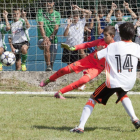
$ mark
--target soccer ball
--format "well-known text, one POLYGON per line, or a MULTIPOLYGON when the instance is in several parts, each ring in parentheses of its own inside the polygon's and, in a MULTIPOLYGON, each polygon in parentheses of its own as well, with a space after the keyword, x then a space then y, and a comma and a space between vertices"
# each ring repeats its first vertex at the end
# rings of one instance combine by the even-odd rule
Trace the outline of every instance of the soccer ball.
POLYGON ((10 66, 14 64, 16 60, 16 58, 14 54, 14 53, 7 51, 3 52, 3 53, 0 58, 3 65, 6 66, 10 66))

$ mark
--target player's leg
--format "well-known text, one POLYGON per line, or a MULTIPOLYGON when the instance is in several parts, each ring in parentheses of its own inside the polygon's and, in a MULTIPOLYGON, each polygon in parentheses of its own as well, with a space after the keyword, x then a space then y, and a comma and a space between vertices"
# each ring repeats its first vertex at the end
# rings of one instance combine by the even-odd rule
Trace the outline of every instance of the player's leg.
POLYGON ((66 74, 68 74, 74 72, 71 68, 69 64, 68 66, 65 67, 60 69, 55 73, 51 76, 49 77, 51 78, 47 78, 47 79, 42 81, 40 84, 41 87, 43 87, 47 85, 48 83, 53 82, 58 78, 66 74))
POLYGON ((63 68, 62 68, 55 73, 49 78, 44 81, 41 82, 40 85, 42 87, 46 85, 50 82, 54 81, 58 78, 66 74, 72 73, 73 72, 78 73, 83 70, 86 69, 94 67, 94 63, 91 63, 91 61, 89 61, 89 57, 88 56, 71 64, 63 68))
POLYGON ((29 46, 30 45, 25 44, 24 45, 23 44, 21 48, 22 56, 22 61, 21 68, 22 66, 22 71, 26 71, 27 70, 26 65, 27 58, 27 54, 29 46))
POLYGON ((81 86, 85 84, 99 75, 99 74, 103 71, 97 68, 92 68, 87 70, 86 70, 84 75, 77 81, 74 82, 59 90, 54 96, 54 97, 62 99, 65 97, 62 98, 62 94, 63 94, 69 91, 76 89, 81 86))
POLYGON ((50 51, 51 41, 50 43, 49 39, 46 38, 45 42, 43 39, 40 39, 38 42, 38 46, 40 49, 44 51, 44 56, 47 67, 48 69, 49 67, 49 71, 53 70, 51 68, 50 55, 50 51))
MULTIPOLYGON (((16 71, 20 71, 21 69, 21 58, 17 59, 16 60, 16 64, 15 62, 16 66, 16 71)), ((16 56, 16 58, 17 58, 17 57, 16 56)))
MULTIPOLYGON (((4 51, 4 48, 2 47, 0 47, 0 57, 4 51)), ((3 66, 0 60, 0 71, 4 70, 3 69, 3 66)))
POLYGON ((67 92, 72 90, 76 89, 82 85, 90 81, 91 79, 90 80, 90 75, 85 75, 83 76, 79 79, 79 80, 72 83, 61 89, 56 93, 55 93, 54 97, 62 99, 65 99, 62 95, 67 92))
POLYGON ((86 123, 92 112, 96 103, 96 102, 104 104, 106 104, 106 103, 109 98, 114 92, 115 91, 111 91, 110 93, 110 89, 107 88, 105 84, 106 83, 104 83, 100 85, 90 97, 88 101, 84 107, 83 110, 78 127, 75 128, 70 130, 70 132, 84 133, 82 132, 84 132, 84 128, 86 123), (106 95, 108 96, 103 96, 106 95), (106 93, 108 94, 105 94, 106 93))
POLYGON ((140 126, 140 122, 136 115, 135 114, 135 110, 134 112, 133 106, 131 101, 127 95, 125 95, 121 98, 120 102, 121 101, 124 108, 129 116, 130 116, 131 120, 137 130, 140 126))
POLYGON ((56 57, 57 51, 57 44, 52 44, 50 48, 50 57, 51 67, 53 71, 53 65, 56 57))

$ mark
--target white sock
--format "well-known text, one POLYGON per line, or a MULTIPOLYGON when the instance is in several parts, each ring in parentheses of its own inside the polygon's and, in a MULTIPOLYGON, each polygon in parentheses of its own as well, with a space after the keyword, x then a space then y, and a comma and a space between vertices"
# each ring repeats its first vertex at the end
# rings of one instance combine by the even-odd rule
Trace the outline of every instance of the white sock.
POLYGON ((122 101, 122 104, 125 109, 127 113, 131 118, 131 121, 138 120, 138 119, 135 114, 131 101, 127 96, 126 99, 125 97, 122 101))
POLYGON ((80 123, 78 127, 84 130, 84 127, 86 122, 91 114, 96 103, 93 99, 89 98, 88 102, 86 104, 83 109, 82 115, 81 116, 80 123))

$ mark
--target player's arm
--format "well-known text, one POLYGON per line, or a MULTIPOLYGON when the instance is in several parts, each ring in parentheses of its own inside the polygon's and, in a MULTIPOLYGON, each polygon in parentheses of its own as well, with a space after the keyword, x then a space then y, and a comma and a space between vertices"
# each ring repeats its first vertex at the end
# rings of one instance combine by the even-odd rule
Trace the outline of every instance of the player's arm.
POLYGON ((98 35, 100 35, 103 31, 103 29, 101 29, 100 19, 98 15, 96 15, 97 25, 98 31, 98 35))
POLYGON ((7 17, 8 15, 8 13, 5 9, 3 12, 3 16, 5 20, 6 26, 6 31, 10 30, 10 25, 7 17))
POLYGON ((105 57, 106 57, 107 53, 107 48, 103 49, 95 53, 94 52, 94 57, 95 59, 99 59, 99 60, 105 57))
POLYGON ((133 22, 134 25, 135 30, 136 28, 139 27, 140 27, 140 19, 139 19, 135 22, 134 20, 134 24, 133 22))
POLYGON ((27 19, 26 15, 28 14, 22 10, 22 17, 25 21, 26 27, 27 29, 30 28, 30 24, 28 20, 27 19))
POLYGON ((37 15, 37 21, 39 28, 40 32, 44 42, 49 39, 48 38, 48 36, 47 38, 44 28, 43 15, 42 11, 43 10, 39 9, 37 15))
POLYGON ((67 20, 67 25, 65 29, 64 34, 63 34, 65 37, 68 36, 70 26, 72 23, 72 21, 69 17, 67 20))
POLYGON ((92 29, 94 25, 94 20, 95 19, 91 18, 91 22, 89 24, 89 28, 92 29))
POLYGON ((52 40, 56 35, 58 31, 60 24, 60 17, 61 19, 60 14, 56 19, 56 25, 54 26, 54 30, 50 37, 50 40, 52 40))
POLYGON ((129 6, 129 4, 124 1, 124 4, 123 5, 131 15, 132 17, 132 18, 136 19, 138 17, 136 15, 129 6))
POLYGON ((54 30, 50 37, 50 40, 52 40, 56 35, 58 31, 59 27, 59 25, 55 25, 54 30))
POLYGON ((15 53, 15 49, 12 44, 12 40, 10 36, 8 36, 8 39, 10 47, 13 53, 15 53))
POLYGON ((111 9, 106 18, 106 21, 109 23, 112 15, 115 10, 116 10, 117 6, 115 3, 112 3, 112 5, 111 9))
POLYGON ((42 22, 38 22, 39 29, 43 38, 43 40, 47 40, 45 39, 49 37, 46 37, 45 31, 43 25, 44 27, 44 23, 42 22))
POLYGON ((92 12, 89 10, 81 8, 76 5, 72 5, 73 9, 73 10, 77 10, 82 12, 84 17, 87 18, 91 17, 92 12))
POLYGON ((83 49, 90 48, 96 46, 97 46, 101 39, 99 39, 94 41, 93 41, 81 44, 73 46, 70 46, 64 43, 61 43, 61 47, 66 49, 72 51, 83 49))
POLYGON ((139 38, 140 36, 140 27, 137 28, 137 34, 139 38))

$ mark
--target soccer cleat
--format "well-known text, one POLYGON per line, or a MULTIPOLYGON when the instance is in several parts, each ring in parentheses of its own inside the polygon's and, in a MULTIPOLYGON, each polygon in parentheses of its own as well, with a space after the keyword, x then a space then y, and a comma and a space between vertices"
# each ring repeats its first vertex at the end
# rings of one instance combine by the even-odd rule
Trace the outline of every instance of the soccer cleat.
POLYGON ((52 71, 52 69, 50 65, 48 66, 47 67, 46 71, 52 71))
POLYGON ((22 67, 22 71, 26 71, 27 69, 25 64, 22 64, 21 67, 22 67))
POLYGON ((40 83, 40 87, 44 87, 45 86, 50 82, 49 77, 47 80, 43 81, 40 83))
POLYGON ((132 122, 136 129, 138 129, 140 126, 140 120, 137 120, 132 122))
POLYGON ((72 129, 71 128, 70 132, 83 133, 84 133, 84 130, 80 128, 76 127, 72 129))
POLYGON ((63 97, 61 92, 58 92, 54 94, 55 99, 56 98, 65 99, 67 98, 63 97))
POLYGON ((0 64, 0 71, 4 70, 3 69, 3 66, 1 62, 0 64))
POLYGON ((64 48, 68 50, 73 51, 75 50, 75 47, 74 46, 70 47, 68 44, 62 43, 61 44, 61 48, 64 48))

